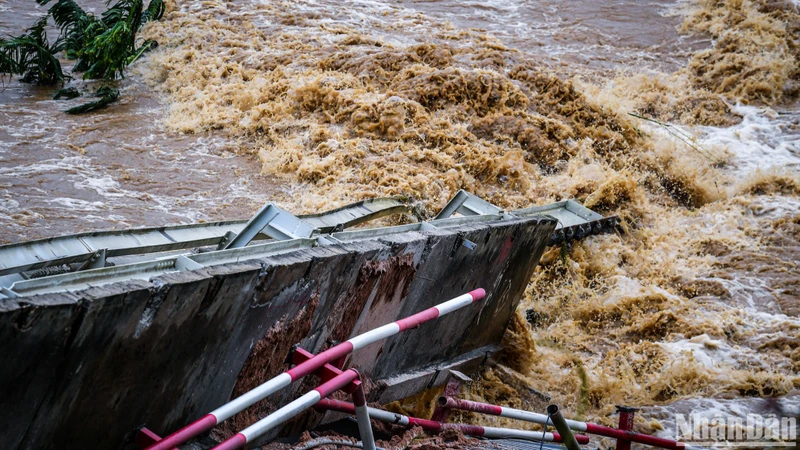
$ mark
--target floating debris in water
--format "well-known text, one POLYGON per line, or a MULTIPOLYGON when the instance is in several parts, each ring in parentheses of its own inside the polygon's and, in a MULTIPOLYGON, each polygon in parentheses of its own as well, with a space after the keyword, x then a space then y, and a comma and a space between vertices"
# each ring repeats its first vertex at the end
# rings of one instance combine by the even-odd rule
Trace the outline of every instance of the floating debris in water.
POLYGON ((99 88, 93 97, 98 97, 100 99, 67 109, 65 112, 69 114, 80 114, 100 109, 111 103, 116 101, 119 97, 120 93, 118 89, 113 88, 106 86, 99 88))
POLYGON ((81 96, 81 95, 77 88, 73 87, 69 87, 58 90, 53 97, 54 100, 66 99, 67 100, 76 98, 81 96))

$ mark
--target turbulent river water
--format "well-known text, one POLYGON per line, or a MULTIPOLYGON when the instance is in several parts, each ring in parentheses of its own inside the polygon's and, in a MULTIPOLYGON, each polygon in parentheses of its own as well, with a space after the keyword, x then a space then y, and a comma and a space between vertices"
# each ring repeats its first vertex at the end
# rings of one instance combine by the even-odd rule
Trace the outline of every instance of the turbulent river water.
MULTIPOLYGON (((471 398, 520 407, 540 408, 522 385, 547 393, 571 415, 613 424, 615 403, 642 407, 636 429, 674 437, 674 413, 800 415, 800 129, 799 6, 792 1, 511 1, 352 1, 182 0, 170 3, 164 19, 147 25, 142 34, 160 43, 121 80, 122 102, 87 117, 63 115, 67 103, 51 100, 52 91, 6 79, 0 95, 0 243, 89 230, 246 217, 267 200, 275 200, 299 214, 373 196, 403 194, 415 200, 423 214, 431 215, 458 189, 467 189, 502 207, 520 207, 574 197, 598 211, 622 216, 625 234, 597 237, 545 255, 506 338, 510 351, 498 370, 488 370, 468 394, 471 398)), ((29 0, 0 0, 0 33, 18 33, 44 10, 29 0)), ((393 405, 422 414, 427 402, 417 399, 393 405)), ((497 424, 505 421, 465 415, 463 420, 497 424)), ((92 89, 91 83, 73 81, 82 90, 92 89)))

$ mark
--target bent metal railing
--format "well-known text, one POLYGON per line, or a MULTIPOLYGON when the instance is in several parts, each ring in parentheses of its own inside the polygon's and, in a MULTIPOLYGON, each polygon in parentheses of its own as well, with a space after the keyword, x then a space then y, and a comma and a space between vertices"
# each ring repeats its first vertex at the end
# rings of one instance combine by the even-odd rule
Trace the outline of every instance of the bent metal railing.
MULTIPOLYGON (((513 429, 461 424, 447 423, 407 416, 375 408, 367 407, 370 418, 384 422, 412 427, 417 426, 429 431, 441 431, 447 429, 455 429, 467 435, 484 437, 492 439, 499 438, 512 438, 550 442, 563 442, 562 436, 557 433, 513 429)), ((343 412, 351 415, 355 413, 354 405, 350 403, 331 399, 323 399, 315 405, 315 409, 343 412)), ((579 444, 589 444, 589 437, 582 435, 574 435, 579 444)))
MULTIPOLYGON (((624 448, 630 448, 630 442, 634 442, 667 449, 687 449, 696 448, 681 442, 635 432, 630 429, 633 421, 632 408, 618 407, 620 411, 620 428, 614 428, 592 423, 566 419, 564 421, 566 426, 572 430, 617 439, 618 443, 617 449, 624 448)), ((444 396, 439 398, 438 403, 440 408, 461 410, 496 416, 540 424, 553 423, 552 414, 547 415, 533 412, 444 396)))
POLYGON ((147 450, 172 450, 207 432, 220 423, 307 375, 314 374, 322 380, 322 384, 215 446, 212 450, 231 450, 241 448, 311 407, 320 411, 336 411, 356 416, 363 449, 376 450, 370 419, 405 426, 418 426, 429 431, 441 431, 445 429, 455 429, 467 435, 496 439, 520 439, 567 444, 568 448, 575 449, 578 444, 589 444, 589 436, 573 434, 573 430, 617 439, 617 449, 628 449, 632 442, 670 449, 687 449, 691 447, 683 443, 631 431, 633 414, 629 408, 621 408, 620 429, 562 418, 556 405, 549 405, 547 415, 516 409, 443 396, 438 401, 438 406, 444 410, 456 409, 520 420, 545 425, 545 431, 535 431, 450 423, 407 416, 366 406, 366 399, 359 373, 354 369, 343 370, 336 366, 343 366, 345 356, 364 347, 443 316, 483 299, 487 292, 479 288, 418 313, 366 332, 315 355, 301 348, 295 348, 291 356, 293 367, 162 439, 146 427, 137 431, 136 444, 147 450), (352 396, 352 403, 326 398, 340 389, 352 396), (561 433, 546 432, 547 424, 555 424, 561 433))
MULTIPOLYGON (((352 338, 300 363, 291 369, 271 379, 252 390, 223 405, 188 425, 160 440, 150 431, 140 432, 138 439, 150 439, 156 441, 147 446, 147 450, 169 450, 211 430, 215 426, 270 395, 288 386, 297 380, 322 369, 329 362, 339 360, 354 351, 452 312, 483 299, 486 294, 484 290, 479 288, 413 315, 377 328, 352 338)), ((358 374, 354 371, 348 371, 337 375, 322 385, 234 436, 215 448, 226 449, 239 448, 247 443, 313 405, 319 400, 354 381, 358 374)))

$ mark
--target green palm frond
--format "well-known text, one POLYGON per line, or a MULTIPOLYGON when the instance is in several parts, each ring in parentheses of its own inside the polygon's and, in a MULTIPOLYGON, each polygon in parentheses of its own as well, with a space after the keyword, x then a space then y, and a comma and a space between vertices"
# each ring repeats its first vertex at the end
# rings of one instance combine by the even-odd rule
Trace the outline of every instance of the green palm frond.
POLYGON ((84 71, 84 79, 105 79, 110 80, 124 76, 124 69, 129 63, 130 56, 137 54, 136 41, 136 34, 141 26, 143 14, 142 10, 143 4, 142 0, 120 0, 102 15, 100 20, 105 28, 101 30, 97 28, 98 33, 92 36, 77 53, 79 61, 74 70, 79 71, 84 71))
POLYGON ((4 51, 6 40, 0 40, 0 74, 10 74, 19 73, 17 62, 6 52, 4 51))
POLYGON ((150 21, 156 21, 162 18, 165 11, 165 5, 163 0, 151 0, 147 7, 143 13, 142 18, 142 24, 150 21))
POLYGON ((158 43, 153 40, 146 40, 133 54, 129 55, 126 61, 126 64, 129 65, 137 60, 145 53, 157 47, 158 43))
MULTIPOLYGON (((48 15, 39 19, 24 35, 0 39, 0 74, 22 74, 22 81, 43 84, 52 84, 64 81, 68 76, 63 73, 59 60, 55 55, 62 52, 66 58, 76 60, 72 72, 83 73, 83 79, 102 79, 110 81, 124 76, 125 68, 157 45, 156 41, 148 40, 137 46, 136 35, 145 22, 161 19, 165 11, 164 0, 150 0, 145 9, 143 0, 118 0, 113 4, 108 0, 109 8, 99 16, 88 13, 73 0, 56 0, 48 10, 48 15), (46 28, 50 16, 61 31, 58 38, 52 45, 47 39, 46 28)), ((119 91, 107 86, 97 91, 99 99, 67 110, 71 114, 95 110, 115 101, 119 95, 119 91)), ((68 98, 75 93, 71 91, 63 90, 56 94, 56 98, 68 98)), ((35 0, 39 5, 48 5, 52 0, 35 0)))
POLYGON ((106 31, 92 39, 79 53, 79 58, 89 66, 83 75, 83 79, 101 79, 114 80, 118 75, 122 76, 128 56, 131 52, 131 30, 126 21, 120 21, 106 31))
POLYGON ((40 84, 55 84, 64 81, 67 76, 63 73, 60 62, 55 55, 61 50, 59 41, 52 45, 48 41, 45 29, 47 25, 47 15, 37 21, 24 35, 13 37, 0 41, 0 67, 3 73, 12 73, 22 75, 22 81, 40 84))
POLYGON ((86 17, 87 13, 73 0, 58 0, 48 11, 53 18, 55 24, 61 28, 63 33, 65 29, 76 27, 82 18, 86 17))

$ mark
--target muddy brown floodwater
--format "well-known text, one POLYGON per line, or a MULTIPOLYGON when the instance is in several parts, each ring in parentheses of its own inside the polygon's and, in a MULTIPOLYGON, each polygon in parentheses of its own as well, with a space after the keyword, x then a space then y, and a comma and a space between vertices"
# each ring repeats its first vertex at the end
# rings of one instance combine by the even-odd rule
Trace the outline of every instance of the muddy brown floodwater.
MULTIPOLYGON (((247 218, 258 204, 279 196, 280 183, 260 174, 260 163, 252 155, 240 153, 240 140, 229 136, 210 133, 183 134, 169 130, 162 124, 166 107, 163 100, 134 73, 118 83, 122 93, 119 103, 104 111, 80 116, 66 115, 62 110, 87 100, 83 97, 70 101, 52 101, 54 88, 33 86, 5 79, 0 94, 0 244, 85 231, 247 218)), ((13 0, 0 4, 0 34, 18 34, 45 10, 32 1, 13 0)), ((75 79, 72 83, 86 94, 98 86, 75 79)), ((88 3, 87 8, 101 9, 102 2, 88 3)), ((52 40, 57 34, 54 29, 49 34, 52 40)))
POLYGON ((585 1, 524 1, 516 2, 499 0, 470 1, 406 0, 401 4, 442 20, 447 20, 460 27, 485 29, 508 45, 528 52, 550 68, 571 76, 577 74, 591 76, 598 72, 607 74, 623 69, 644 69, 649 68, 671 71, 681 68, 692 53, 709 45, 709 36, 678 34, 683 18, 674 12, 675 1, 585 1))
MULTIPOLYGON (((674 438, 676 413, 800 415, 800 277, 800 40, 800 14, 797 1, 765 0, 542 1, 514 0, 460 1, 270 1, 170 0, 164 19, 147 25, 142 36, 157 40, 161 46, 136 63, 121 85, 122 102, 101 112, 72 118, 58 112, 68 104, 48 100, 52 91, 9 81, 0 96, 0 190, 0 241, 14 241, 94 229, 248 217, 264 201, 273 200, 300 214, 370 197, 402 194, 413 200, 422 214, 432 215, 459 189, 465 189, 509 209, 573 197, 601 213, 621 216, 625 233, 591 237, 564 250, 555 248, 544 256, 505 338, 509 351, 498 370, 486 370, 465 397, 514 407, 537 408, 523 386, 549 394, 568 416, 614 424, 614 404, 642 407, 635 429, 674 438)), ((17 31, 32 21, 38 8, 31 2, 0 0, 0 32, 17 31)), ((424 416, 435 392, 391 406, 424 416)), ((466 414, 460 420, 522 428, 530 425, 466 414)))

